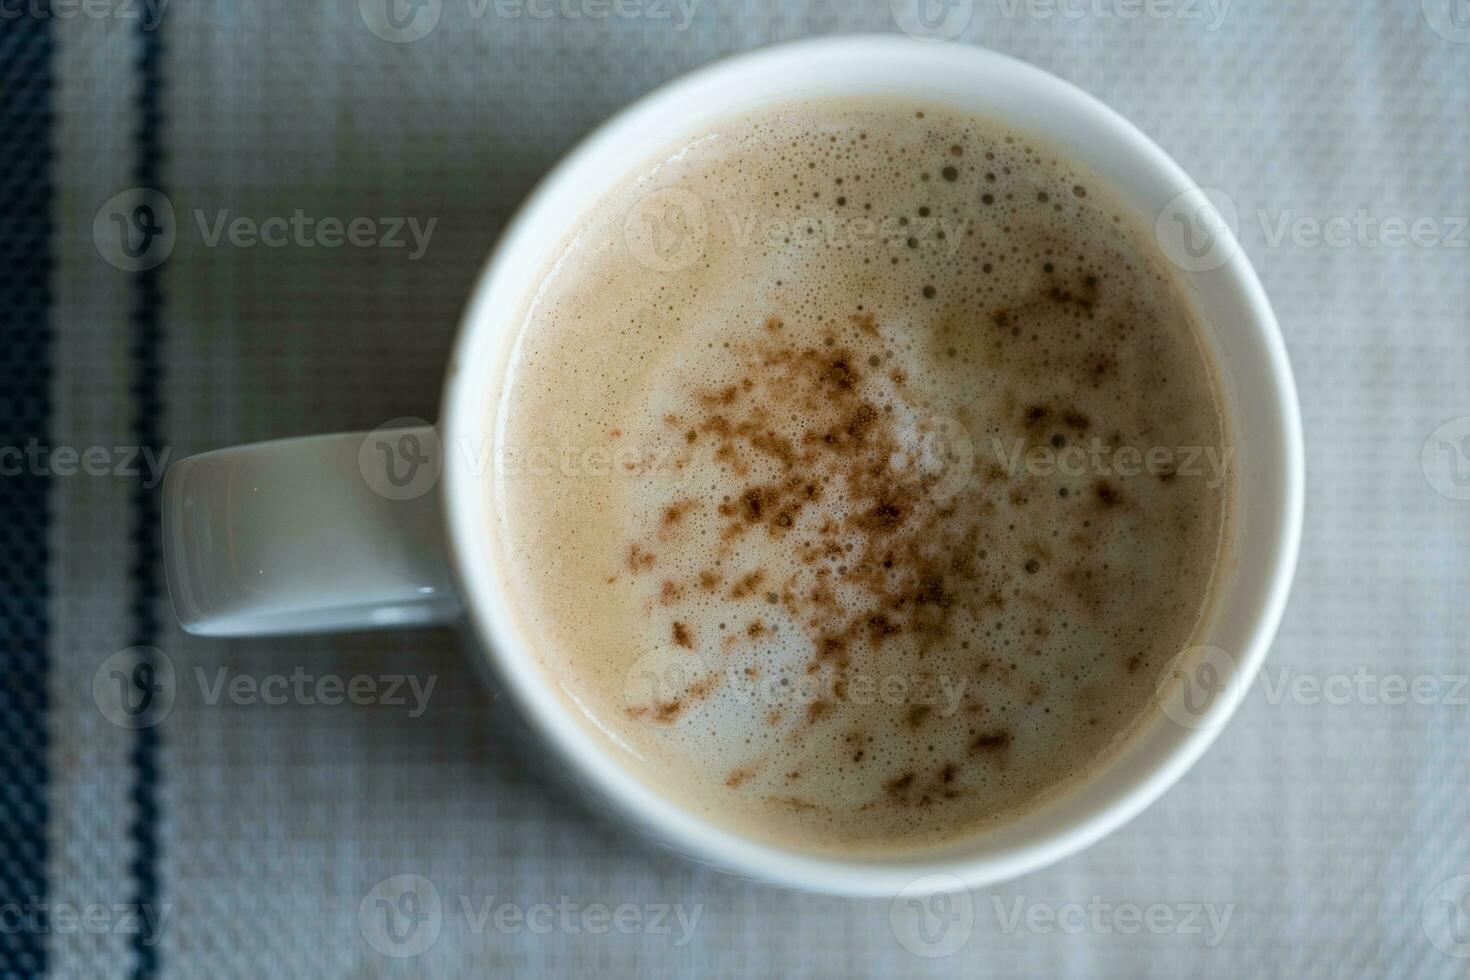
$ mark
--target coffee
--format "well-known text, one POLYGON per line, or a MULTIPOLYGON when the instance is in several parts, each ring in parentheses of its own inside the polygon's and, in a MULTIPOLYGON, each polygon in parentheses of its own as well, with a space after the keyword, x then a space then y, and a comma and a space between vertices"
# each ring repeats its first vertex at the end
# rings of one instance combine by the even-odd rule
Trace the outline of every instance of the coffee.
POLYGON ((1196 640, 1207 620, 1233 502, 1229 428, 1200 332, 1155 246, 1087 172, 1053 148, 973 114, 894 99, 812 99, 722 121, 662 154, 603 198, 555 258, 526 304, 497 421, 495 510, 514 607, 554 682, 627 767, 698 814, 744 833, 807 849, 849 853, 929 846, 1014 819, 1103 766, 1156 710, 1157 683, 1173 657, 1196 640))

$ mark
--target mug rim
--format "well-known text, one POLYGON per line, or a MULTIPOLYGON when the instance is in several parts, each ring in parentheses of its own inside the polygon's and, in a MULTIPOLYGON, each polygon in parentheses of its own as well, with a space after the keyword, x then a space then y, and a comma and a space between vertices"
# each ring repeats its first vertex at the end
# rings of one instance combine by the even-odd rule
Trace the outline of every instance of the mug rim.
MULTIPOLYGON (((962 836, 943 852, 844 857, 800 851, 747 836, 711 823, 642 781, 576 720, 511 624, 511 613, 485 553, 495 548, 482 540, 483 510, 491 505, 480 480, 450 451, 441 481, 450 564, 483 657, 510 691, 519 710, 560 759, 639 831, 700 861, 737 874, 804 891, 856 896, 892 897, 922 881, 926 891, 983 887, 1035 871, 1085 848, 1137 816, 1185 774, 1220 733, 1262 665, 1284 612, 1298 556, 1304 504, 1304 465, 1300 410, 1294 378, 1279 324, 1252 265, 1228 228, 1223 229, 1234 252, 1218 270, 1249 311, 1249 324, 1263 345, 1271 376, 1262 379, 1275 393, 1285 467, 1281 475, 1281 518, 1264 603, 1237 665, 1238 684, 1216 723, 1185 731, 1150 770, 1093 812, 1045 838, 1002 854, 953 854, 970 839, 962 836)), ((688 88, 723 77, 780 71, 783 61, 821 59, 857 61, 867 58, 955 59, 1014 79, 1048 97, 1069 102, 1095 116, 1126 143, 1137 165, 1171 186, 1198 187, 1171 157, 1136 126, 1094 96, 1045 70, 986 48, 957 44, 934 45, 887 35, 849 35, 782 43, 726 57, 672 79, 620 110, 586 136, 541 179, 516 210, 481 269, 461 320, 445 381, 442 428, 446 448, 476 429, 472 413, 487 414, 485 386, 466 369, 475 347, 511 321, 489 307, 490 285, 508 257, 530 240, 532 219, 574 170, 601 155, 631 127, 669 106, 688 88)))

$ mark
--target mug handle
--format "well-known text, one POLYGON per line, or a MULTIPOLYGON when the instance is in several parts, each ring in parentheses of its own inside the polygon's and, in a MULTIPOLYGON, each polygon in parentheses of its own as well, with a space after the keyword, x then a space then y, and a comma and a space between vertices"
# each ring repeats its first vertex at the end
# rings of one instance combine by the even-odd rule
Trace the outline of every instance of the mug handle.
POLYGON ((161 510, 165 571, 176 614, 187 633, 214 636, 243 636, 434 625, 456 621, 461 612, 449 567, 438 482, 443 466, 441 445, 433 426, 422 425, 272 441, 206 453, 175 462, 165 474, 161 510))

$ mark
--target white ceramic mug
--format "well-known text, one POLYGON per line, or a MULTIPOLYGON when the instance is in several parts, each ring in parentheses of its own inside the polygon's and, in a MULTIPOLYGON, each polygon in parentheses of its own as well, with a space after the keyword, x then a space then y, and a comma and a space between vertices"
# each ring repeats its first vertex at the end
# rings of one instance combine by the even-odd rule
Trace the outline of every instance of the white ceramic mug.
POLYGON ((706 67, 647 96, 596 131, 550 173, 520 209, 489 258, 465 311, 450 364, 440 425, 289 440, 207 453, 172 466, 164 490, 165 559, 171 594, 185 628, 205 635, 247 635, 450 622, 467 616, 479 646, 530 724, 574 775, 637 828, 687 854, 737 873, 813 891, 892 896, 907 888, 980 887, 1039 868, 1090 844, 1141 811, 1189 768, 1232 713, 1265 657, 1285 604, 1298 550, 1303 499, 1302 445, 1295 387, 1277 322, 1251 266, 1202 193, 1164 152, 1108 107, 1047 73, 980 48, 853 36, 773 47, 706 67), (525 300, 566 235, 603 194, 650 159, 716 119, 794 97, 895 93, 953 105, 1039 135, 1090 168, 1144 226, 1156 228, 1206 332, 1235 427, 1239 479, 1236 540, 1207 649, 1190 650, 1177 662, 1184 700, 1163 707, 1119 757, 1082 785, 1016 822, 913 857, 839 858, 788 850, 735 834, 695 816, 621 766, 602 735, 570 710, 511 614, 496 548, 494 471, 477 449, 493 445, 509 351, 525 300))

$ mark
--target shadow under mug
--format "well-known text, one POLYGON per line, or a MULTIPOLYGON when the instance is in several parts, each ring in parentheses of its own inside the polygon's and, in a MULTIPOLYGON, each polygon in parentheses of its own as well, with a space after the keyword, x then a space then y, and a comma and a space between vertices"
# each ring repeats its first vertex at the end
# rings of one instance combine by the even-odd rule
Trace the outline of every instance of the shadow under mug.
POLYGON ((1303 507, 1303 462, 1299 410, 1291 368, 1273 311, 1222 210, 1152 141, 1102 103, 1048 73, 981 48, 875 37, 847 37, 776 46, 717 63, 664 86, 604 124, 552 170, 525 202, 488 258, 464 313, 447 376, 440 425, 391 424, 375 431, 286 440, 212 452, 182 460, 167 471, 163 507, 166 573, 177 614, 190 633, 218 636, 260 635, 469 621, 476 645, 535 732, 583 787, 638 830, 697 859, 732 872, 800 889, 852 895, 883 895, 981 887, 1037 869, 1091 844, 1141 811, 1194 764, 1233 712, 1264 659, 1285 605, 1297 555, 1303 507), (494 468, 475 447, 492 447, 508 361, 526 299, 573 228, 601 196, 651 159, 716 120, 793 98, 896 94, 968 110, 1049 142, 1090 171, 1157 239, 1204 331, 1233 425, 1238 476, 1233 549, 1220 578, 1217 612, 1204 646, 1181 652, 1166 673, 1178 682, 1161 686, 1161 709, 1118 756, 1073 790, 1039 806, 1024 819, 917 853, 852 858, 802 852, 753 839, 694 815, 619 763, 611 744, 561 696, 513 612, 495 551, 497 499, 494 468))

